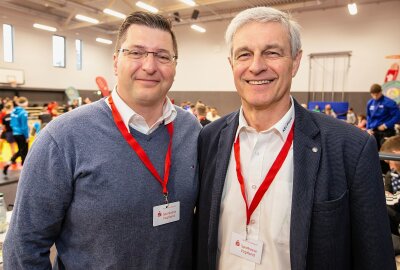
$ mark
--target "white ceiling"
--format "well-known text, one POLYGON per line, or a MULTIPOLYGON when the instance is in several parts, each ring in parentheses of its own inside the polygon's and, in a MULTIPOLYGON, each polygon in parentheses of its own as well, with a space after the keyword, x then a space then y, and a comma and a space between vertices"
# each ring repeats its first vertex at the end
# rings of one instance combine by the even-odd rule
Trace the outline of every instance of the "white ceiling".
MULTIPOLYGON (((125 14, 140 10, 135 4, 137 0, 0 0, 0 16, 5 16, 17 13, 23 16, 47 22, 61 30, 72 30, 91 27, 93 30, 97 30, 105 33, 114 34, 122 20, 103 13, 103 9, 109 8, 125 14), (101 22, 95 25, 79 21, 74 18, 76 14, 80 14, 95 18, 101 22)), ((317 10, 344 7, 351 1, 355 2, 359 5, 364 5, 398 0, 236 0, 232 1, 224 0, 196 0, 197 5, 193 7, 187 5, 178 0, 141 0, 159 9, 159 13, 170 18, 175 25, 195 23, 200 24, 206 22, 230 19, 240 11, 247 8, 259 6, 270 6, 293 12, 299 12, 311 10, 317 10), (192 14, 195 9, 199 11, 199 15, 196 20, 192 19, 192 14), (175 12, 179 13, 180 21, 175 20, 175 12)))

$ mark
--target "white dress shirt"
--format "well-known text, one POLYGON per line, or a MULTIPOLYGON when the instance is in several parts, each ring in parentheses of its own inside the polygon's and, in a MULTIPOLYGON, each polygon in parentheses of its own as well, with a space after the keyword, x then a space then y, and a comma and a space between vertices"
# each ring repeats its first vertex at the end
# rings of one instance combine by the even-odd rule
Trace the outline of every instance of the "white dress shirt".
MULTIPOLYGON (((275 178, 252 215, 249 223, 247 238, 251 240, 259 240, 263 242, 263 250, 260 265, 230 253, 230 244, 232 232, 245 236, 246 232, 246 207, 237 177, 233 146, 231 154, 221 200, 220 217, 218 236, 217 269, 222 270, 247 270, 251 269, 290 270, 290 248, 289 250, 291 209, 293 180, 293 143, 285 160, 275 178)), ((244 180, 247 199, 249 205, 283 146, 294 122, 294 111, 293 100, 291 100, 291 106, 288 112, 272 127, 266 131, 258 132, 248 125, 241 107, 239 118, 239 124, 235 139, 240 135, 240 156, 241 170, 244 180)))
MULTIPOLYGON (((166 125, 171 122, 176 118, 177 112, 174 106, 167 96, 163 106, 163 114, 150 128, 147 124, 144 118, 127 105, 121 98, 118 93, 117 87, 115 87, 111 94, 115 105, 117 109, 121 116, 121 117, 129 132, 129 126, 142 133, 147 135, 152 133, 153 131, 157 129, 160 124, 163 123, 166 125)), ((106 103, 110 106, 108 103, 108 98, 106 103)))

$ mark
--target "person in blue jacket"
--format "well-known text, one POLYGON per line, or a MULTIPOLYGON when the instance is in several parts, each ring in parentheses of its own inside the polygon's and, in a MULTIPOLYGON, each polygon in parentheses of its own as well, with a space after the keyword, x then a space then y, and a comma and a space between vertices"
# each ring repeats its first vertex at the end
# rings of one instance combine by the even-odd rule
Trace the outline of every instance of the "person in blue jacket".
POLYGON ((373 84, 370 89, 370 93, 372 97, 367 104, 367 130, 369 134, 374 135, 379 150, 384 140, 384 139, 395 135, 395 130, 394 125, 400 121, 400 112, 396 102, 389 98, 383 95, 381 86, 378 84, 373 84))
POLYGON ((19 97, 16 101, 17 106, 14 109, 11 114, 11 118, 10 125, 13 131, 13 135, 16 142, 18 146, 18 151, 12 156, 10 161, 4 166, 3 171, 4 175, 7 175, 8 170, 11 164, 15 163, 17 158, 21 156, 21 165, 23 165, 28 152, 29 133, 28 120, 28 113, 25 109, 28 105, 28 99, 24 97, 19 97))

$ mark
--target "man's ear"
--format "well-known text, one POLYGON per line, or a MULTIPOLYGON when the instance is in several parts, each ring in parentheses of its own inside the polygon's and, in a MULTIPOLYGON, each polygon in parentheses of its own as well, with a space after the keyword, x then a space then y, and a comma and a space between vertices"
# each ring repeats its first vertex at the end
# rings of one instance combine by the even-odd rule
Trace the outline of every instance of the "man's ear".
POLYGON ((113 62, 114 75, 117 76, 118 64, 118 54, 116 53, 113 54, 113 58, 114 64, 113 62))
POLYGON ((296 74, 299 68, 302 56, 302 50, 300 50, 297 54, 293 62, 292 75, 293 78, 296 74))
POLYGON ((233 62, 231 57, 228 57, 228 60, 231 67, 233 70, 233 62))

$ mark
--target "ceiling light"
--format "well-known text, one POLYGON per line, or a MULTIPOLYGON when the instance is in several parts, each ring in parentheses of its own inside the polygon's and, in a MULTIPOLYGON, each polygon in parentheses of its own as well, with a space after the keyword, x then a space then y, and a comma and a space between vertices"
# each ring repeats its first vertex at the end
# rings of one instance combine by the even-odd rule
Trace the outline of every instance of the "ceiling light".
POLYGON ((103 10, 103 12, 109 15, 110 15, 114 16, 118 18, 125 19, 126 17, 126 15, 122 13, 121 13, 107 8, 103 10))
POLYGON ((158 11, 158 9, 143 2, 139 1, 137 3, 136 1, 136 6, 137 6, 146 10, 153 13, 157 13, 158 11))
POLYGON ((55 32, 58 30, 54 27, 49 26, 36 23, 34 23, 33 26, 35 28, 48 31, 55 32))
POLYGON ((112 44, 112 41, 107 39, 100 38, 96 38, 96 41, 100 43, 108 44, 112 44))
POLYGON ((192 23, 191 28, 197 31, 202 33, 206 32, 206 29, 203 28, 197 25, 193 24, 192 23))
POLYGON ((196 3, 194 1, 190 0, 179 0, 182 2, 190 6, 196 6, 196 3))
POLYGON ((357 13, 358 12, 356 3, 349 3, 348 6, 348 10, 351 16, 352 15, 356 15, 357 13))
POLYGON ((98 20, 93 18, 78 14, 75 17, 76 19, 87 22, 95 24, 98 24, 99 22, 98 20))

